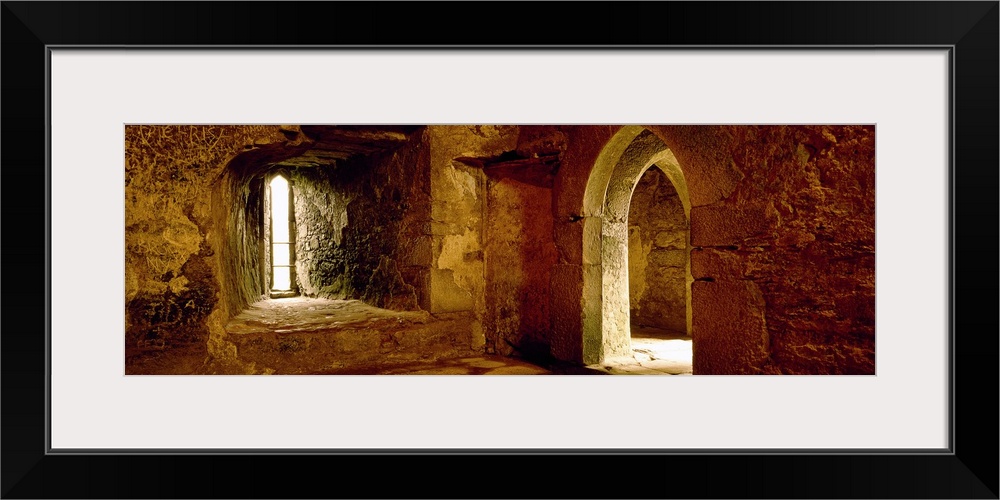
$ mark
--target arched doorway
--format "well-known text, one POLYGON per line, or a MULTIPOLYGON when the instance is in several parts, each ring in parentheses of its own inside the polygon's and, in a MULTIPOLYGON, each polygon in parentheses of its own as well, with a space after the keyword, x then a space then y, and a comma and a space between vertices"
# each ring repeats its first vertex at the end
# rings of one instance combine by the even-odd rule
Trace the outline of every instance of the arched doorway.
POLYGON ((693 372, 691 341, 691 286, 689 206, 682 200, 669 175, 670 169, 654 164, 641 175, 632 194, 628 216, 628 272, 631 345, 635 361, 643 368, 674 374, 689 374, 693 372))
POLYGON ((634 190, 645 172, 654 166, 665 176, 684 211, 685 219, 680 236, 665 234, 661 241, 664 247, 677 247, 683 266, 684 333, 691 334, 690 247, 687 229, 690 211, 690 203, 683 173, 673 153, 656 135, 642 127, 629 126, 623 128, 606 146, 599 156, 591 173, 584 196, 583 287, 582 310, 583 335, 583 363, 593 364, 616 358, 629 358, 633 355, 631 343, 632 315, 629 278, 629 210, 634 190), (668 245, 668 239, 682 238, 681 245, 668 245))

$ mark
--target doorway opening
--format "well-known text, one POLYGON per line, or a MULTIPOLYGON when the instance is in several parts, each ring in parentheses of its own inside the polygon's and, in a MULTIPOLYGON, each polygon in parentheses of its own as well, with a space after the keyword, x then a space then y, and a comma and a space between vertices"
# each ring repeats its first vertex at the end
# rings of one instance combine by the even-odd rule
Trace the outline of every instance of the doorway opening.
POLYGON ((684 204, 665 168, 653 165, 640 176, 632 194, 628 215, 628 266, 630 342, 634 359, 643 366, 669 369, 669 373, 691 373, 692 360, 690 299, 691 295, 689 228, 688 217, 684 204))
MULTIPOLYGON (((689 217, 690 203, 684 175, 672 151, 654 134, 643 127, 629 126, 623 128, 609 143, 599 156, 589 179, 584 198, 583 293, 583 322, 582 357, 585 365, 631 363, 650 361, 645 353, 636 353, 634 343, 650 335, 633 335, 634 327, 656 329, 656 336, 687 343, 682 345, 669 344, 682 351, 671 356, 684 356, 683 350, 690 352, 685 363, 692 367, 694 354, 692 331, 689 217), (630 218, 630 210, 637 204, 645 206, 630 218), (638 188, 638 199, 632 199, 638 188)), ((633 373, 672 372, 654 369, 649 371, 637 370, 633 373)))

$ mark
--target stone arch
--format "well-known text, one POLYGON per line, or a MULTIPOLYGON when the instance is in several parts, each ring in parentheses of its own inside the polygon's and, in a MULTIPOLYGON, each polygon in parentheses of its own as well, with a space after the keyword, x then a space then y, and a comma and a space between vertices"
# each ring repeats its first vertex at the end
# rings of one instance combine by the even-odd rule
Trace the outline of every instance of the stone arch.
POLYGON ((584 194, 583 213, 583 238, 582 357, 585 364, 599 363, 609 358, 631 356, 628 277, 628 214, 632 193, 642 174, 655 165, 667 175, 682 201, 686 216, 690 216, 691 205, 683 172, 673 153, 659 137, 641 126, 625 126, 611 138, 599 155, 590 174, 584 194))

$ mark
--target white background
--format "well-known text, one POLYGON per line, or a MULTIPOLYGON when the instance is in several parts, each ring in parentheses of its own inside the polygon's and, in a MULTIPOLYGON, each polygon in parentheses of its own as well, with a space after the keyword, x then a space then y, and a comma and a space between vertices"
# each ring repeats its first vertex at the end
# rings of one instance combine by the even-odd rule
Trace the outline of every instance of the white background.
POLYGON ((947 210, 947 59, 945 51, 464 51, 460 52, 320 51, 54 51, 52 60, 52 448, 942 448, 947 446, 946 214, 947 210), (123 376, 124 274, 123 127, 125 123, 230 124, 236 123, 509 124, 550 123, 629 124, 877 124, 877 376, 735 376, 675 377, 495 376, 123 376))

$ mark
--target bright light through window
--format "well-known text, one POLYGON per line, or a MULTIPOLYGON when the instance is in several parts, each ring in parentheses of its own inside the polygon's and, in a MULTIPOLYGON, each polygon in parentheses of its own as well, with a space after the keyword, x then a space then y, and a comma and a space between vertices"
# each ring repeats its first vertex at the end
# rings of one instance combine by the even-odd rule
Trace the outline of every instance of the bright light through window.
POLYGON ((280 176, 276 176, 270 183, 271 199, 271 226, 272 234, 271 238, 272 248, 272 289, 282 291, 291 290, 290 264, 289 219, 288 184, 287 180, 280 176))

